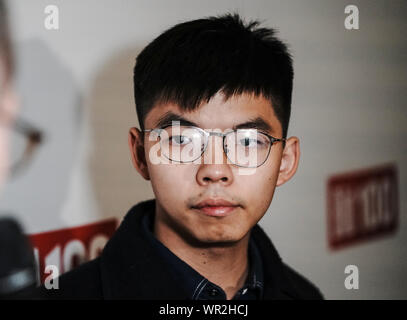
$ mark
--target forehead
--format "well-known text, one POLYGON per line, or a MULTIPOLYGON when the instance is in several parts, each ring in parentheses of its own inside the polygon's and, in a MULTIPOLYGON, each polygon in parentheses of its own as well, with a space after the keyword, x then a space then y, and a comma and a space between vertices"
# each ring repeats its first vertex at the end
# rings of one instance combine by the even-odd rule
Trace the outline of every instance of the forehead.
POLYGON ((270 134, 278 134, 282 132, 281 125, 274 112, 271 101, 268 100, 261 96, 256 96, 248 94, 237 95, 233 96, 226 101, 222 93, 218 93, 207 103, 203 103, 198 109, 191 111, 183 111, 177 104, 171 103, 158 104, 150 110, 145 119, 145 128, 157 128, 167 114, 172 113, 179 115, 183 118, 192 122, 204 129, 219 129, 224 130, 253 119, 262 120, 271 127, 270 134))

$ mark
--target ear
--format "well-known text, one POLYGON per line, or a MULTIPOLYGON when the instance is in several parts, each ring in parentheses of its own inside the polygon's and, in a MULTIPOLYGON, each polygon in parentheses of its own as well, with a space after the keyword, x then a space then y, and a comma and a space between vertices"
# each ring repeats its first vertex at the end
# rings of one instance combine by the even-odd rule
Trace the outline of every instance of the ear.
POLYGON ((144 140, 143 133, 137 128, 134 127, 129 130, 128 138, 128 142, 130 150, 133 165, 142 177, 147 180, 150 180, 149 172, 145 155, 144 140))
POLYGON ((299 163, 300 153, 299 139, 296 137, 291 137, 286 140, 286 144, 283 150, 280 166, 278 178, 276 185, 277 187, 283 184, 287 181, 291 179, 291 178, 295 173, 297 169, 299 163))

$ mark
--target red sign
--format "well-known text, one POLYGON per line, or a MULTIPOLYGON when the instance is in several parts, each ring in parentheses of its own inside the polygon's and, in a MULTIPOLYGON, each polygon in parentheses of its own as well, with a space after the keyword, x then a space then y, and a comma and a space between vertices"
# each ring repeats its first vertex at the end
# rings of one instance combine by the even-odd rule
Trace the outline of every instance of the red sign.
POLYGON ((399 208, 398 201, 398 178, 396 166, 392 164, 333 176, 328 179, 327 188, 327 221, 328 241, 331 249, 337 249, 341 247, 382 235, 392 233, 397 229, 398 225, 399 208))
POLYGON ((34 248, 34 252, 37 263, 38 273, 38 280, 44 281, 47 276, 49 276, 47 266, 55 266, 60 274, 68 271, 82 263, 97 257, 110 237, 112 236, 116 229, 117 223, 116 218, 103 221, 78 227, 64 229, 31 235, 30 234, 29 238, 34 248))

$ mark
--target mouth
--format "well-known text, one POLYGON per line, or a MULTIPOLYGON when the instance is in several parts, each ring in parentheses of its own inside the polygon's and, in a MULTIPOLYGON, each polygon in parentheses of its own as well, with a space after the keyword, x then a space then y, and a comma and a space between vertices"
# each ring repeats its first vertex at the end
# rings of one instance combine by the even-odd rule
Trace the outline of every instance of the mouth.
POLYGON ((192 207, 192 209, 199 211, 199 212, 209 216, 222 217, 228 216, 238 209, 241 205, 234 203, 230 202, 223 199, 207 199, 205 200, 200 202, 192 207))

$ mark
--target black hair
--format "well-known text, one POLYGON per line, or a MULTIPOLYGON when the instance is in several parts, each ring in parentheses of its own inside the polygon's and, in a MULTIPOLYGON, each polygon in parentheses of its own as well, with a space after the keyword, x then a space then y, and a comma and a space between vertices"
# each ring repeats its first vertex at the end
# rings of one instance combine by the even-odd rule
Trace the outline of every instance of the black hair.
POLYGON ((5 5, 2 0, 0 0, 0 64, 3 64, 6 80, 12 76, 13 70, 13 56, 12 51, 9 34, 7 14, 5 5))
POLYGON ((143 121, 150 110, 158 103, 176 103, 182 110, 189 111, 195 110, 204 102, 208 102, 219 90, 224 94, 226 100, 232 96, 245 93, 260 95, 271 101, 274 111, 282 126, 283 134, 286 138, 290 116, 293 76, 292 58, 286 45, 275 36, 275 30, 270 28, 259 28, 260 21, 252 21, 246 24, 237 13, 228 13, 220 16, 209 17, 177 24, 160 35, 144 48, 137 58, 134 70, 134 91, 137 113, 141 129, 144 129, 143 121))

